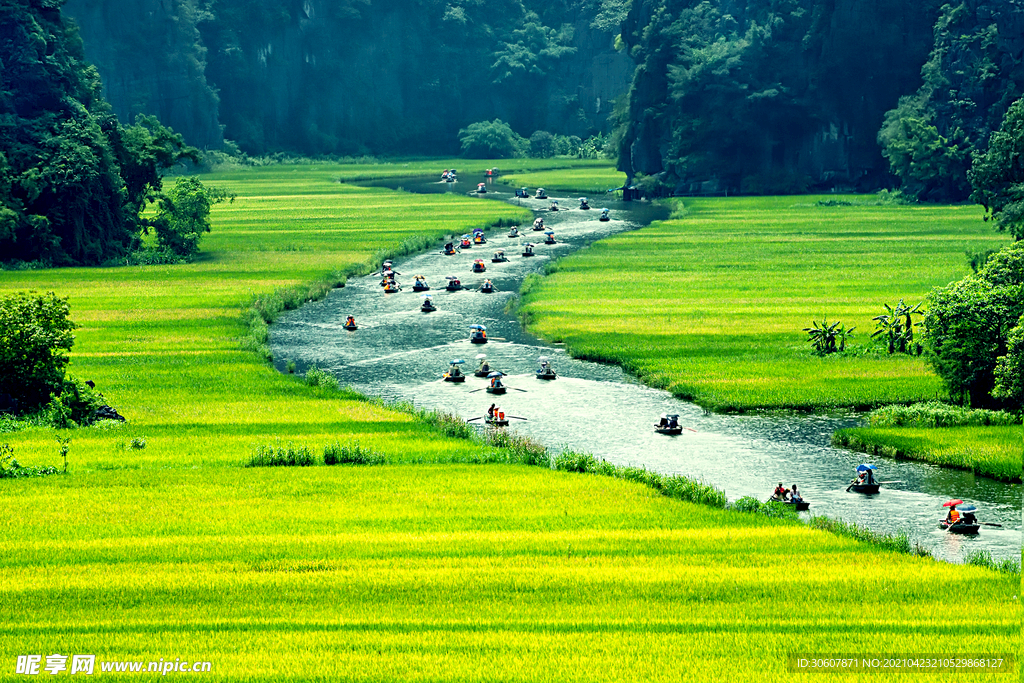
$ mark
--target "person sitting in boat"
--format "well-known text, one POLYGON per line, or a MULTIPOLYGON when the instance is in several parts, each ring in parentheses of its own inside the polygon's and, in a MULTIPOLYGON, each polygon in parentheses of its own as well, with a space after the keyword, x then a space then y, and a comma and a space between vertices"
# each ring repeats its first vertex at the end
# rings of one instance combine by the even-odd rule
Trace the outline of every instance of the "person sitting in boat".
POLYGON ((951 526, 955 524, 961 520, 961 513, 956 509, 956 505, 951 505, 948 512, 945 520, 948 525, 951 526))
POLYGON ((542 229, 544 227, 543 218, 538 216, 533 223, 533 229, 536 230, 542 229))
POLYGON ((492 403, 488 409, 487 412, 487 418, 489 419, 494 419, 496 407, 494 403, 492 403))
POLYGON ((458 365, 452 365, 449 374, 452 377, 457 377, 461 375, 461 372, 458 365))
POLYGON ((676 416, 670 416, 668 419, 668 423, 667 427, 670 429, 678 428, 678 422, 676 416))
POLYGON ((793 484, 790 494, 790 500, 795 503, 802 502, 803 500, 801 495, 799 492, 796 484, 793 484))
POLYGON ((346 320, 345 325, 351 327, 356 325, 354 317, 355 316, 349 315, 346 320))
POLYGON ((477 371, 484 372, 490 372, 489 364, 486 358, 480 359, 480 364, 477 371))
POLYGON ((444 244, 444 253, 447 255, 451 255, 455 254, 454 244, 451 242, 444 244))
POLYGON ((780 481, 777 486, 774 490, 771 499, 775 501, 785 501, 789 494, 789 490, 785 488, 782 482, 780 481))
POLYGON ((975 515, 973 511, 965 511, 962 516, 961 520, 963 524, 968 525, 973 525, 978 523, 975 515))
POLYGON ((499 376, 495 376, 490 379, 490 386, 493 388, 501 387, 502 385, 499 376))
POLYGON ((668 425, 668 420, 666 416, 662 415, 657 426, 657 428, 661 429, 662 428, 666 428, 668 425))

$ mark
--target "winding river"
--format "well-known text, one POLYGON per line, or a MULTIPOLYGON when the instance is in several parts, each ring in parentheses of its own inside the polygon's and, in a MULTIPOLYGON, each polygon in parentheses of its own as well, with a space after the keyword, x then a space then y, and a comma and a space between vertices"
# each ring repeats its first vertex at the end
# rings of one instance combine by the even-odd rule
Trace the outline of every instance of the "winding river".
MULTIPOLYGON (((444 409, 467 418, 482 416, 494 397, 507 414, 529 418, 513 427, 556 450, 567 448, 588 451, 613 463, 640 465, 660 472, 685 474, 723 488, 731 501, 747 495, 765 499, 780 480, 788 486, 797 481, 814 514, 825 514, 884 532, 905 532, 939 558, 960 562, 971 551, 987 550, 997 559, 1021 557, 1022 486, 912 461, 876 460, 880 481, 899 480, 874 497, 844 491, 863 455, 831 447, 829 438, 835 429, 861 423, 854 415, 734 416, 710 414, 663 391, 643 386, 616 367, 571 359, 562 349, 527 334, 506 307, 527 274, 542 270, 546 263, 611 234, 640 227, 665 216, 664 209, 646 202, 625 203, 595 196, 591 211, 578 210, 576 196, 553 196, 564 210, 548 212, 549 201, 514 199, 511 188, 491 184, 481 200, 517 202, 536 211, 555 232, 556 245, 542 245, 543 234, 522 226, 523 239, 507 239, 507 229, 488 230, 488 244, 444 257, 439 249, 395 261, 403 292, 384 295, 377 277, 354 278, 324 299, 283 315, 271 328, 271 347, 279 370, 294 360, 300 372, 314 363, 363 393, 414 402, 419 407, 444 409), (472 377, 463 385, 438 381, 452 359, 463 358, 470 373, 480 352, 486 353, 491 365, 507 374, 508 395, 496 398, 481 390, 486 380, 472 377), (1004 528, 984 527, 978 537, 960 537, 938 529, 943 503, 953 496, 978 505, 982 521, 1002 524, 1004 528), (651 424, 665 412, 679 414, 686 431, 675 437, 654 434, 651 424), (438 311, 420 313, 421 295, 411 290, 412 274, 426 275, 438 311), (549 383, 533 376, 540 355, 548 356, 560 377, 549 383), (469 325, 485 324, 491 341, 483 346, 468 343, 469 325), (443 290, 446 275, 458 275, 467 289, 453 293, 443 290), (521 244, 528 240, 537 244, 535 258, 521 258, 521 244), (509 262, 492 264, 490 258, 496 249, 506 249, 509 262), (341 327, 347 315, 354 315, 360 328, 350 333, 341 327), (473 259, 485 259, 487 270, 483 275, 470 272, 473 259), (498 290, 490 295, 477 291, 486 276, 498 290), (610 208, 613 220, 600 223, 598 208, 610 208)), ((449 184, 408 178, 371 184, 419 192, 468 192, 478 181, 449 184)))

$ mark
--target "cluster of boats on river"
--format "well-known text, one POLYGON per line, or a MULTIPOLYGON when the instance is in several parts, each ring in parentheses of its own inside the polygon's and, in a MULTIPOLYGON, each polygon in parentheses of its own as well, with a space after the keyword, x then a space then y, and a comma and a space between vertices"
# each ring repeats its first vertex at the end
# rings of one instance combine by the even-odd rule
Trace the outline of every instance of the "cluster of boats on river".
MULTIPOLYGON (((1001 527, 1001 525, 981 522, 976 517, 977 508, 958 499, 944 503, 950 512, 939 522, 940 528, 952 534, 977 535, 981 526, 1001 527)), ((485 380, 484 385, 470 392, 484 391, 493 395, 502 395, 511 390, 526 393, 525 389, 508 386, 502 380, 506 374, 490 365, 486 353, 476 355, 478 366, 470 375, 485 380)), ((876 481, 875 476, 876 465, 865 463, 856 468, 857 475, 847 486, 845 491, 868 496, 878 495, 883 485, 903 483, 898 481, 876 481)), ((470 233, 446 243, 439 253, 446 256, 454 256, 474 247, 482 247, 488 243, 483 229, 475 229, 470 233)), ((797 511, 809 510, 810 504, 799 492, 796 484, 787 490, 780 482, 768 501, 792 506, 797 511)), ((671 436, 681 435, 684 430, 697 431, 679 424, 679 415, 664 413, 654 427, 656 433, 671 436)), ((524 420, 528 418, 509 415, 492 403, 485 416, 472 418, 468 422, 480 420, 493 427, 506 427, 511 419, 524 420)), ((385 294, 400 292, 402 288, 391 261, 385 261, 380 271, 381 285, 385 294)), ((466 361, 460 358, 450 360, 449 368, 438 381, 464 384, 469 376, 462 368, 466 361)), ((535 377, 539 380, 554 381, 558 377, 547 356, 539 356, 535 377)), ((486 326, 474 323, 469 330, 469 341, 473 344, 489 343, 486 326)), ((544 244, 557 244, 553 231, 544 224, 543 217, 536 217, 531 230, 545 234, 544 244)), ((539 187, 532 197, 526 187, 514 191, 519 199, 549 200, 546 191, 539 187)), ((419 293, 428 292, 431 288, 424 275, 413 275, 412 290, 419 293)), ((451 292, 466 289, 458 276, 449 274, 446 278, 445 290, 451 292)), ((429 294, 424 294, 420 309, 424 314, 439 310, 429 294)), ((483 258, 475 258, 470 269, 472 273, 481 274, 487 272, 487 264, 483 258)), ((496 249, 490 260, 491 264, 509 263, 505 249, 496 249)), ((484 279, 476 290, 482 293, 492 293, 496 290, 490 279, 484 279)), ((533 257, 536 244, 528 242, 521 245, 523 258, 533 257)), ((454 170, 446 170, 441 181, 451 183, 458 181, 454 170)), ((518 226, 512 226, 507 235, 509 240, 523 237, 518 226)), ((343 328, 354 332, 357 328, 354 318, 349 315, 343 328)), ((579 210, 590 210, 589 201, 581 196, 579 210)), ((610 221, 609 209, 602 209, 599 220, 610 221)), ((473 194, 487 193, 486 183, 480 183, 473 194)), ((551 200, 549 211, 559 211, 558 200, 551 200)), ((495 176, 498 170, 490 169, 495 176)))

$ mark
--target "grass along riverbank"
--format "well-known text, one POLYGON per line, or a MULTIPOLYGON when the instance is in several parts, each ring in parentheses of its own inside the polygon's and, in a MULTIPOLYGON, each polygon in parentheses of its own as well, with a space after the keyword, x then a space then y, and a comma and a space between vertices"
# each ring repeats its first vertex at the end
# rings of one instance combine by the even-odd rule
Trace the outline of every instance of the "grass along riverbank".
POLYGON ((909 427, 869 427, 838 430, 832 437, 833 445, 884 457, 914 459, 970 471, 1002 480, 1020 482, 1022 478, 1022 455, 1024 451, 1024 428, 1018 425, 1004 426, 974 426, 929 428, 909 427))
MULTIPOLYGON (((713 673, 728 680, 775 681, 791 653, 941 652, 945 655, 1015 652, 1019 635, 1019 576, 886 551, 799 524, 672 501, 643 486, 603 477, 508 466, 428 466, 163 469, 120 473, 101 472, 4 484, 9 503, 0 510, 5 618, 0 647, 11 666, 16 653, 95 653, 100 660, 210 660, 209 680, 307 680, 482 681, 491 680, 698 681, 713 673), (950 615, 972 627, 971 639, 948 639, 950 615)), ((833 680, 827 676, 789 676, 797 680, 833 680)), ((881 673, 877 680, 912 680, 881 673)), ((1016 680, 1016 671, 991 680, 1016 680)), ((915 673, 913 680, 940 680, 915 673)))
POLYGON ((675 200, 681 217, 607 239, 558 262, 555 273, 526 285, 520 313, 533 333, 565 344, 575 356, 620 364, 650 383, 714 410, 733 411, 794 408, 804 410, 869 406, 933 399, 944 394, 943 385, 920 357, 889 356, 869 338, 884 304, 902 299, 916 304, 932 288, 963 276, 970 270, 964 252, 1000 247, 1007 239, 980 220, 980 207, 958 206, 819 206, 816 197, 760 197, 675 200), (847 353, 824 357, 814 355, 802 329, 825 317, 857 328, 847 353))
MULTIPOLYGON (((350 169, 288 166, 231 171, 204 179, 240 194, 233 204, 218 206, 199 262, 186 266, 0 272, 0 290, 51 289, 69 297, 79 328, 71 371, 93 381, 130 423, 71 431, 70 474, 30 480, 0 480, 7 504, 0 508, 4 616, 0 652, 10 667, 19 654, 94 653, 102 660, 203 660, 214 664, 209 680, 493 680, 705 680, 709 671, 740 680, 774 680, 790 652, 1010 652, 1019 638, 1019 576, 899 554, 793 523, 682 503, 641 485, 609 478, 506 465, 243 467, 256 446, 293 444, 318 450, 335 441, 362 445, 401 462, 472 460, 482 452, 479 442, 445 438, 419 418, 283 377, 241 344, 248 331, 242 314, 253 297, 365 269, 382 250, 410 248, 426 233, 460 232, 516 211, 510 206, 459 197, 425 197, 342 186, 332 181, 350 169), (948 622, 951 614, 975 628, 972 640, 949 643, 948 622)), ((54 430, 38 429, 0 435, 24 465, 59 465, 54 430)))
POLYGON ((622 187, 626 179, 626 174, 615 169, 613 161, 593 160, 589 164, 567 169, 550 170, 526 172, 515 172, 499 177, 499 183, 515 187, 528 187, 533 194, 537 187, 542 187, 549 191, 564 191, 592 194, 591 200, 593 208, 601 208, 601 199, 608 190, 622 187))

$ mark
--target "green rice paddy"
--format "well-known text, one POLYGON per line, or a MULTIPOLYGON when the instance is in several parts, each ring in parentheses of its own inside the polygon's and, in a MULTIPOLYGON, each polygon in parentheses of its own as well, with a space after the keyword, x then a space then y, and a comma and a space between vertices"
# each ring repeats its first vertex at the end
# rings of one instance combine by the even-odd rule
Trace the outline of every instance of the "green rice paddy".
POLYGON ((501 183, 515 187, 526 187, 530 188, 543 187, 548 190, 556 190, 595 194, 592 200, 594 207, 600 209, 599 196, 609 190, 622 187, 626 177, 625 173, 615 170, 613 162, 608 161, 579 161, 580 166, 569 169, 548 170, 504 175, 499 178, 501 183))
MULTIPOLYGON (((1010 653, 1019 648, 1019 577, 972 566, 954 566, 885 550, 797 524, 669 500, 656 491, 626 481, 519 466, 450 464, 478 456, 482 445, 445 437, 415 417, 312 387, 274 371, 241 345, 247 330, 242 314, 254 296, 308 284, 332 272, 363 272, 384 252, 412 247, 421 239, 517 216, 513 207, 461 197, 427 197, 338 185, 341 175, 388 173, 389 168, 310 165, 236 170, 203 179, 238 193, 235 203, 218 205, 199 261, 190 265, 0 272, 0 291, 51 289, 71 299, 72 315, 80 323, 71 371, 96 385, 129 423, 71 431, 70 474, 1 481, 0 679, 12 677, 18 654, 96 654, 99 661, 210 661, 208 680, 583 681, 776 680, 848 680, 848 676, 786 674, 786 657, 792 653, 1010 653), (332 441, 357 442, 400 462, 437 462, 442 464, 244 468, 254 445, 295 443, 319 448, 332 441), (970 639, 950 639, 951 620, 972 627, 970 639)), ((55 431, 35 429, 0 435, 24 465, 58 465, 55 431)), ((880 674, 875 680, 939 680, 938 676, 880 674)), ((1017 680, 1015 671, 985 680, 1017 680)))
POLYGON ((969 206, 818 206, 816 197, 694 199, 677 202, 678 218, 604 240, 559 262, 556 272, 528 289, 521 311, 532 332, 566 344, 574 355, 622 364, 648 382, 713 409, 726 411, 860 407, 934 399, 945 394, 939 380, 920 357, 886 355, 880 344, 868 339, 885 302, 920 302, 931 288, 961 277, 969 270, 964 252, 1000 247, 1007 239, 981 221, 981 209, 969 206), (857 329, 847 353, 825 357, 815 356, 802 329, 826 317, 857 329))

